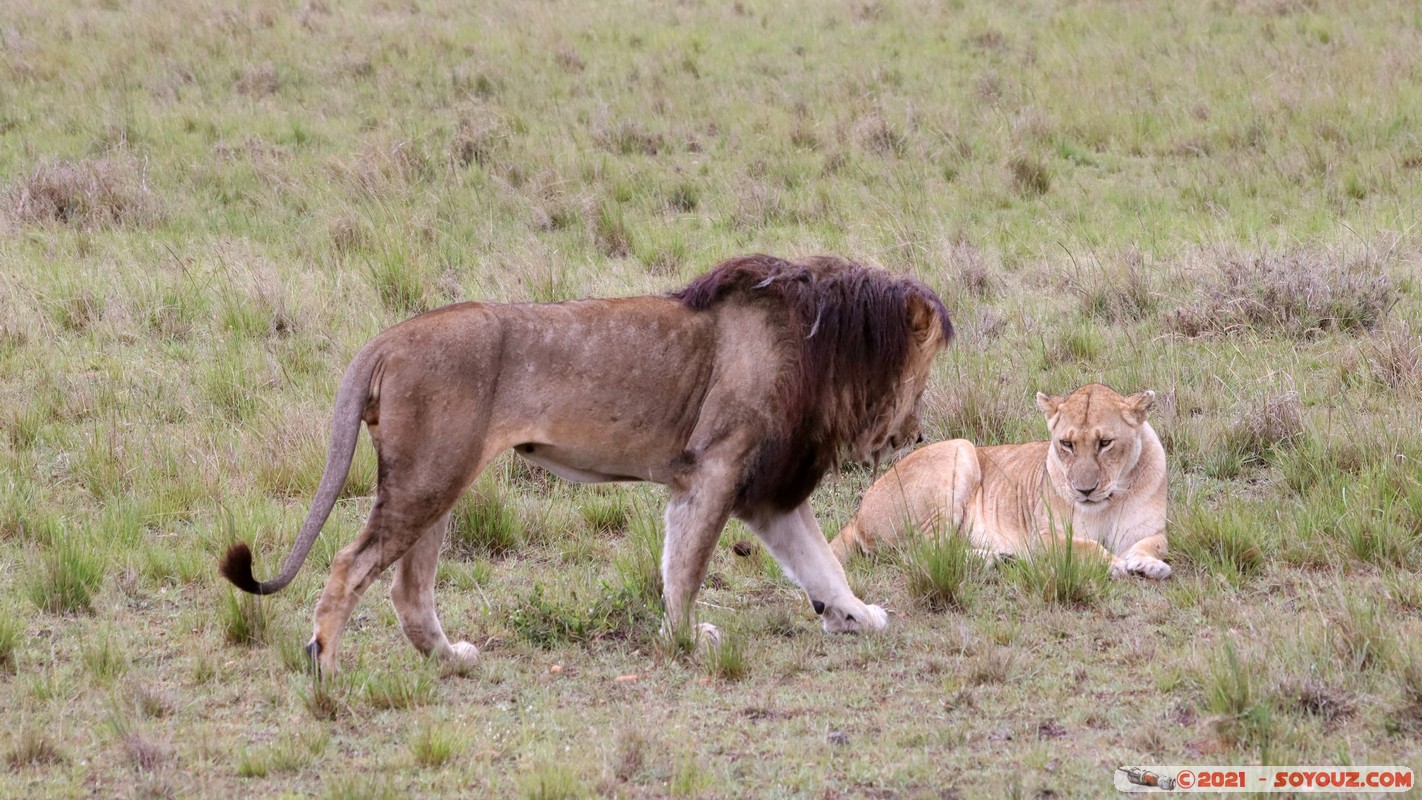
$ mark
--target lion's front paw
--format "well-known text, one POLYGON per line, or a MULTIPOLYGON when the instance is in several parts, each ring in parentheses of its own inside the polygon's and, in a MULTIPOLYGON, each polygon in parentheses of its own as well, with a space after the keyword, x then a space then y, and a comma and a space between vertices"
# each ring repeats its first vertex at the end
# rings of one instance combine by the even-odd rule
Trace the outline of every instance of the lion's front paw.
POLYGON ((700 623, 696 626, 697 638, 697 645, 698 649, 720 645, 722 639, 722 633, 718 627, 710 623, 700 623))
POLYGON ((1129 574, 1129 570, 1125 561, 1118 557, 1112 557, 1109 568, 1109 576, 1113 579, 1120 579, 1124 578, 1129 574))
POLYGON ((659 634, 664 643, 672 644, 679 649, 683 647, 693 647, 698 651, 702 651, 709 647, 718 646, 722 641, 722 632, 717 626, 706 622, 695 624, 690 628, 689 637, 681 638, 667 619, 663 621, 659 634))
POLYGON ((823 627, 826 632, 835 633, 855 633, 882 630, 888 626, 888 613, 881 606, 860 604, 856 610, 827 606, 823 613, 823 627))
POLYGON ((476 646, 466 641, 459 641, 450 645, 450 650, 443 660, 445 670, 451 673, 464 674, 476 666, 479 658, 479 653, 476 646))
POLYGON ((1124 563, 1125 569, 1128 573, 1143 576, 1150 579, 1158 580, 1167 578, 1172 572, 1171 567, 1164 561, 1152 557, 1139 556, 1126 559, 1124 563))

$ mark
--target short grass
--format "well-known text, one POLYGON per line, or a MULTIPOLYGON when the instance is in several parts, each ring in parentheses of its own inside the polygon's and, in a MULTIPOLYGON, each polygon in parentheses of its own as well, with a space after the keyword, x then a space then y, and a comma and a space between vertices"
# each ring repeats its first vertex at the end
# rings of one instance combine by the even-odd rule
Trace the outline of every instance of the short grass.
MULTIPOLYGON (((0 709, 0 796, 414 796, 617 797, 1102 796, 1115 766, 1142 763, 1422 763, 1422 472, 1422 141, 1416 136, 1422 20, 1414 3, 1247 0, 1184 4, 844 2, 514 3, 257 0, 241 4, 9 0, 0 14, 0 709), (993 444, 1041 436, 1031 396, 1096 380, 1160 393, 1154 420, 1170 454, 1174 575, 1164 583, 1102 582, 1058 558, 978 570, 959 553, 930 550, 851 563, 851 584, 893 613, 887 635, 833 639, 763 551, 732 552, 750 533, 733 525, 714 558, 699 612, 729 633, 720 650, 699 654, 659 636, 660 489, 570 486, 515 461, 500 459, 458 508, 437 591, 445 627, 481 646, 483 661, 467 675, 445 675, 413 654, 377 584, 351 620, 340 679, 314 684, 300 646, 328 564, 366 514, 377 473, 368 444, 304 572, 283 593, 252 602, 233 596, 212 567, 233 538, 253 541, 262 572, 277 568, 320 477, 331 397, 345 361, 372 334, 414 312, 459 299, 545 300, 667 291, 730 254, 757 250, 796 256, 829 251, 916 273, 943 293, 960 333, 924 402, 927 435, 993 444)), ((846 468, 813 498, 827 532, 846 521, 872 474, 846 468)))

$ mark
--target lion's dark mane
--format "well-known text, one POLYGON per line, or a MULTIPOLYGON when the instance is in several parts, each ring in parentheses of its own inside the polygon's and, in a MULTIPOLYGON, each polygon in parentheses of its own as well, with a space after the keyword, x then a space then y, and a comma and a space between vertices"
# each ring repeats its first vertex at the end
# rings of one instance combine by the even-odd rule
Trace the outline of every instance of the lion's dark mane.
POLYGON ((792 346, 789 364, 778 385, 785 423, 780 435, 771 437, 762 447, 741 486, 735 507, 741 513, 769 506, 778 510, 790 510, 805 500, 857 436, 890 408, 901 390, 914 337, 909 316, 909 298, 917 297, 935 311, 945 343, 953 337, 952 325, 942 300, 921 281, 834 257, 815 257, 796 262, 758 254, 726 260, 671 296, 692 310, 706 310, 727 302, 766 304, 792 346))

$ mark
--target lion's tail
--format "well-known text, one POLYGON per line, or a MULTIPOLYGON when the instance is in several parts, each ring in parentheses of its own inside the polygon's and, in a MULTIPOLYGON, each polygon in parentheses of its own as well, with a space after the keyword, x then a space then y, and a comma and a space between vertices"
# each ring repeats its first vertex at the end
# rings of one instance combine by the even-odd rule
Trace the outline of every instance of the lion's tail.
POLYGON ((311 507, 304 521, 297 539, 280 573, 273 579, 259 582, 254 577, 252 569, 253 554, 248 544, 240 542, 232 545, 220 563, 220 573, 241 590, 258 595, 272 594, 285 587, 299 571, 345 484, 357 442, 361 423, 367 407, 378 400, 383 361, 373 348, 365 348, 349 365, 338 388, 332 422, 332 436, 325 468, 311 507))
POLYGON ((841 563, 847 562, 851 555, 859 554, 865 552, 863 536, 859 529, 856 517, 848 522, 830 543, 831 550, 841 563))

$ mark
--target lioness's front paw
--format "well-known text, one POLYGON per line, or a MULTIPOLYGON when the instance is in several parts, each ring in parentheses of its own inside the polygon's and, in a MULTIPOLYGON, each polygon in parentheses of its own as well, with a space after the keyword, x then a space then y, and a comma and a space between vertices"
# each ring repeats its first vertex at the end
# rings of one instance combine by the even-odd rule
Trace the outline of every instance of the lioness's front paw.
POLYGON ((973 553, 984 562, 984 565, 990 568, 996 567, 998 561, 1006 556, 991 548, 975 548, 973 553))
POLYGON ((1139 556, 1126 559, 1124 563, 1126 571, 1131 574, 1140 575, 1150 579, 1158 580, 1166 578, 1172 573, 1172 569, 1166 562, 1150 557, 1139 556))
POLYGON ((823 612, 823 627, 826 632, 835 633, 854 633, 883 630, 888 624, 888 613, 882 607, 875 605, 861 605, 859 610, 850 610, 828 605, 823 612))
POLYGON ((1109 568, 1109 575, 1111 579, 1121 579, 1126 577, 1130 573, 1124 560, 1118 557, 1112 557, 1109 568))

